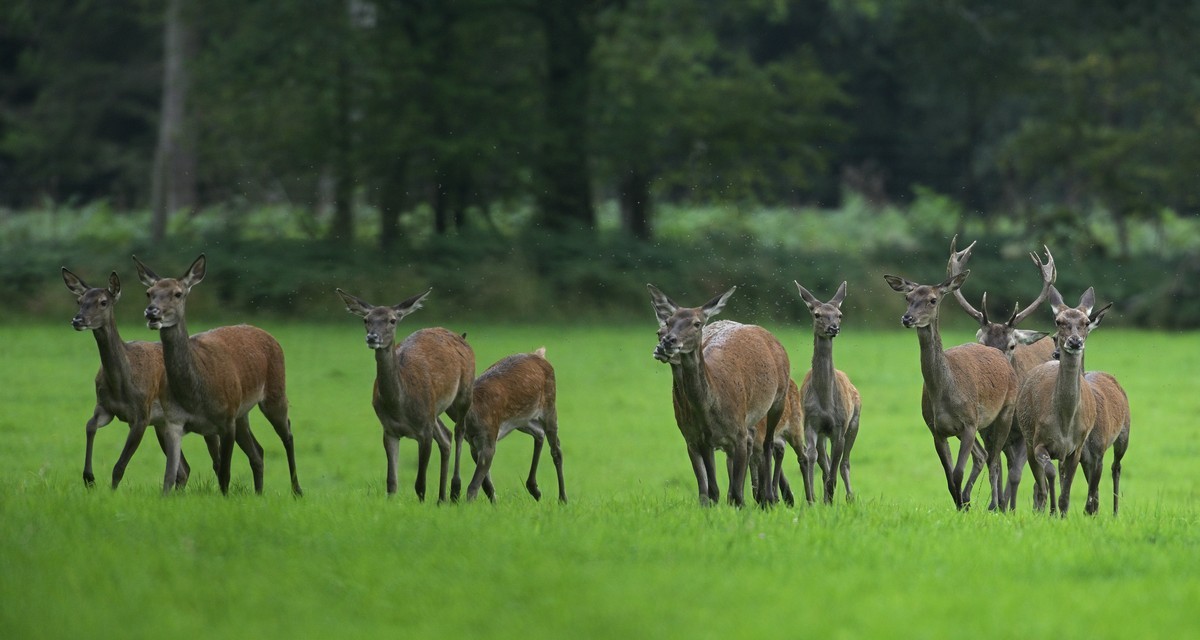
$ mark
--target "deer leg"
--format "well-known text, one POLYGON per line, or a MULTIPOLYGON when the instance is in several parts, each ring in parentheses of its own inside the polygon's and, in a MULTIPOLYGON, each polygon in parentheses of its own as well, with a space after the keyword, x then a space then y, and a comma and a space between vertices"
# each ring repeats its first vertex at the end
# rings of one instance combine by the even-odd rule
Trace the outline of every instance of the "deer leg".
POLYGON ((719 502, 719 487, 716 476, 715 457, 715 450, 711 447, 705 447, 703 451, 704 459, 704 468, 706 473, 708 494, 709 498, 714 505, 719 502))
POLYGON ((1111 469, 1113 489, 1113 515, 1116 516, 1118 512, 1119 502, 1119 484, 1121 472, 1121 461, 1128 447, 1129 429, 1127 424, 1118 436, 1113 446, 1114 457, 1111 469))
POLYGON ((83 473, 83 479, 86 487, 90 487, 94 486, 94 477, 92 465, 94 438, 97 430, 110 423, 115 418, 101 406, 97 404, 94 409, 93 415, 88 421, 86 425, 86 442, 85 459, 83 473))
POLYGON ((558 427, 556 410, 550 410, 543 419, 543 428, 550 447, 552 460, 555 466, 558 484, 559 499, 560 503, 567 503, 567 497, 565 489, 563 466, 563 455, 560 441, 558 435, 558 427))
POLYGON ((1027 440, 1026 445, 1026 455, 1034 482, 1033 506, 1035 511, 1044 511, 1046 507, 1048 482, 1053 476, 1047 475, 1047 469, 1053 470, 1053 466, 1043 445, 1032 447, 1027 440))
POLYGON ((1008 438, 1008 429, 1011 424, 1011 417, 1003 416, 988 428, 987 460, 989 475, 989 482, 991 486, 991 495, 988 509, 1004 511, 1006 507, 1000 463, 1004 446, 1008 438))
MULTIPOLYGON (((481 442, 477 446, 473 442, 472 451, 476 465, 473 477, 468 485, 466 499, 469 503, 475 499, 480 488, 488 476, 494 456, 496 443, 487 438, 480 438, 481 442)), ((488 492, 484 490, 490 501, 495 502, 494 492, 488 492)))
POLYGON ((852 487, 850 481, 850 454, 857 437, 859 429, 860 410, 856 409, 846 430, 844 447, 842 456, 841 469, 841 473, 845 489, 845 493, 847 502, 852 502, 854 498, 852 487))
POLYGON ((817 460, 817 450, 816 433, 813 429, 806 427, 804 431, 804 446, 802 450, 795 449, 801 470, 806 501, 810 504, 814 504, 814 492, 813 481, 814 470, 817 460))
POLYGON ((398 486, 398 460, 399 438, 390 435, 385 431, 383 437, 383 444, 387 461, 386 480, 386 491, 389 496, 393 495, 397 492, 398 486))
POLYGON ((774 475, 774 481, 778 488, 780 495, 783 500, 789 507, 794 506, 795 502, 794 495, 783 471, 783 464, 786 452, 784 447, 781 443, 777 443, 772 449, 774 456, 774 462, 775 466, 774 475))
POLYGON ((949 491, 955 503, 957 509, 961 510, 963 507, 963 502, 959 483, 955 481, 950 448, 949 444, 946 438, 934 435, 934 441, 935 449, 937 453, 945 474, 949 491))
POLYGON ((451 434, 449 430, 439 418, 437 421, 437 427, 434 432, 434 440, 438 447, 440 459, 438 504, 445 503, 447 496, 447 481, 450 468, 451 434))
POLYGON ((247 414, 237 418, 234 438, 237 444, 247 456, 252 473, 255 493, 261 495, 263 488, 263 477, 264 465, 262 448, 251 432, 247 414))
POLYGON ((453 432, 454 444, 454 460, 451 484, 450 498, 452 502, 457 502, 461 493, 460 460, 465 428, 463 419, 455 422, 455 427, 453 432))
POLYGON ((1070 493, 1075 473, 1078 468, 1084 446, 1082 446, 1065 459, 1060 465, 1061 496, 1059 498, 1059 509, 1061 517, 1066 517, 1069 506, 1070 498, 1070 493))
POLYGON ((968 460, 972 458, 976 442, 977 429, 968 427, 960 437, 960 446, 952 476, 953 482, 960 487, 960 493, 961 509, 965 511, 970 509, 971 504, 969 491, 965 491, 961 488, 968 460))
POLYGON ((287 458, 292 491, 294 496, 302 496, 302 491, 298 478, 295 456, 294 440, 292 432, 286 399, 268 404, 266 400, 258 406, 267 418, 284 446, 287 458))
POLYGON ((735 443, 728 454, 732 459, 732 465, 730 471, 728 497, 728 503, 740 507, 744 506, 744 489, 749 460, 749 451, 743 440, 735 443))
POLYGON ((1024 468, 1027 463, 1027 448, 1022 434, 1015 424, 1010 428, 1009 437, 1004 452, 1007 459, 1008 483, 1008 488, 1005 495, 1009 510, 1016 510, 1017 495, 1024 468))
POLYGON ((534 445, 531 460, 530 468, 526 483, 527 490, 536 500, 540 500, 541 492, 537 482, 536 475, 542 450, 544 443, 544 439, 543 429, 539 428, 532 420, 526 430, 532 437, 534 445))
MULTIPOLYGON (((223 495, 227 495, 230 485, 232 456, 237 437, 238 429, 236 423, 227 425, 220 436, 220 463, 218 473, 218 482, 220 490, 223 495)), ((253 469, 254 464, 252 460, 251 465, 253 469)))
POLYGON ((1099 488, 1103 459, 1103 454, 1096 455, 1086 450, 1086 443, 1085 450, 1081 458, 1081 464, 1084 477, 1087 483, 1087 495, 1084 509, 1085 515, 1096 515, 1099 505, 1099 488))
POLYGON ((986 465, 987 452, 983 445, 977 440, 971 443, 971 468, 965 481, 962 486, 961 493, 963 497, 963 502, 969 504, 973 489, 975 483, 982 470, 986 465))
POLYGON ((826 504, 832 504, 837 481, 837 477, 842 464, 845 447, 845 435, 844 431, 839 430, 831 440, 830 463, 830 470, 826 475, 824 479, 824 500, 826 504))
MULTIPOLYGON (((775 458, 773 451, 775 444, 775 435, 784 410, 784 397, 781 396, 772 408, 768 410, 766 417, 766 432, 764 441, 762 445, 762 456, 759 463, 759 471, 760 485, 765 488, 761 492, 759 504, 763 506, 779 502, 779 496, 776 491, 777 484, 772 469, 775 458)), ((753 434, 754 428, 752 424, 749 431, 753 434)))
POLYGON ((145 423, 136 422, 130 425, 129 433, 121 453, 112 471, 112 489, 117 489, 129 462, 139 446, 147 427, 145 423))
POLYGON ((433 441, 431 435, 424 435, 418 439, 418 448, 417 473, 414 484, 414 490, 420 502, 424 502, 426 491, 426 484, 427 470, 432 451, 433 441))
POLYGON ((220 437, 214 434, 203 435, 212 463, 214 477, 219 476, 220 458, 220 437))
POLYGON ((689 458, 698 487, 699 501, 702 506, 707 506, 716 502, 711 499, 707 480, 708 474, 706 467, 704 454, 698 449, 689 443, 687 447, 689 458))
POLYGON ((166 456, 166 467, 162 492, 164 496, 170 494, 175 485, 178 471, 181 453, 181 441, 183 434, 182 425, 168 425, 160 430, 166 456))
MULTIPOLYGON (((177 490, 185 488, 190 475, 190 467, 181 448, 179 467, 177 471, 175 486, 177 490)), ((155 429, 156 438, 164 454, 168 454, 167 447, 167 443, 163 433, 159 430, 155 429)))

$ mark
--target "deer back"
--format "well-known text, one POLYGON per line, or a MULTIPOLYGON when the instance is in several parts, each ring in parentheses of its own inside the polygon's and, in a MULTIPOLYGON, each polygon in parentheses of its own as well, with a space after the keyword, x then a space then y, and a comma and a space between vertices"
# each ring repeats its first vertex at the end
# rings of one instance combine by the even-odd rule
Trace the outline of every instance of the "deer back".
POLYGON ((1085 375, 1085 379, 1095 399, 1096 415, 1094 426, 1088 438, 1089 444, 1098 445, 1100 451, 1106 450, 1123 430, 1127 430, 1130 424, 1130 408, 1126 392, 1112 375, 1102 372, 1090 372, 1085 375))
MULTIPOLYGON (((422 415, 436 416, 454 406, 463 405, 464 412, 471 396, 475 370, 475 360, 473 351, 462 336, 440 327, 418 329, 393 349, 393 356, 396 360, 399 382, 410 408, 422 415)), ((374 403, 378 408, 380 401, 379 381, 377 376, 374 389, 374 403)), ((460 416, 451 414, 452 419, 458 420, 460 416)))
POLYGON ((1016 375, 1007 359, 998 350, 975 343, 967 343, 945 350, 946 364, 953 382, 938 399, 930 397, 928 385, 923 388, 922 399, 923 414, 927 423, 931 425, 934 415, 947 412, 981 427, 991 424, 1002 411, 1017 398, 1017 382, 1016 375))
POLYGON ((1019 381, 1023 381, 1032 369, 1051 360, 1054 349, 1054 341, 1050 338, 1044 338, 1030 345, 1018 345, 1013 352, 1011 364, 1017 375, 1019 381))
POLYGON ((1017 398, 1016 416, 1018 424, 1029 446, 1044 445, 1052 455, 1061 459, 1080 447, 1094 426, 1096 417, 1096 400, 1080 374, 1078 382, 1080 389, 1078 407, 1056 406, 1059 384, 1071 384, 1066 375, 1060 375, 1061 362, 1052 360, 1033 369, 1022 383, 1017 398))
POLYGON ((709 404, 722 414, 737 420, 742 428, 750 428, 777 403, 783 402, 790 382, 790 367, 787 353, 777 339, 762 327, 729 321, 719 321, 705 325, 702 346, 702 353, 708 373, 711 393, 709 404))
POLYGON ((484 430, 493 441, 505 435, 504 427, 515 428, 554 409, 556 392, 555 374, 552 365, 542 356, 536 353, 524 353, 509 356, 492 365, 474 381, 471 406, 467 414, 467 424, 484 430))
POLYGON ((286 382, 283 351, 278 342, 267 332, 257 327, 243 324, 216 328, 191 336, 189 343, 197 374, 206 386, 204 393, 211 409, 217 409, 223 415, 241 415, 264 399, 281 400, 286 398, 286 382))

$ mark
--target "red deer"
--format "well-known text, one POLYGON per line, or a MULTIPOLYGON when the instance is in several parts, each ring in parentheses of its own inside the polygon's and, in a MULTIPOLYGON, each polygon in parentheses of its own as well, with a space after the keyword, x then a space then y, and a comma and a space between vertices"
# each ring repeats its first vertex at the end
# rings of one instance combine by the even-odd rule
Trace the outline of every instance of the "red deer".
MULTIPOLYGON (((981 325, 975 336, 979 343, 999 350, 1005 354, 1017 375, 1018 388, 1034 367, 1051 360, 1054 349, 1053 340, 1045 340, 1047 332, 1016 329, 1017 325, 1030 316, 1043 302, 1056 278, 1056 270, 1053 257, 1045 246, 1046 262, 1042 262, 1036 254, 1031 253, 1030 257, 1039 269, 1042 281, 1041 291, 1032 303, 1021 311, 1016 309, 1006 322, 991 322, 987 313, 987 293, 983 294, 980 310, 976 310, 966 299, 960 289, 953 292, 958 304, 981 325)), ((1020 428, 1014 423, 1010 429, 1003 451, 1007 460, 1008 482, 1004 497, 1009 509, 1015 508, 1017 493, 1027 459, 1026 448, 1020 428)), ((951 244, 951 255, 947 265, 947 276, 953 276, 963 272, 974 246, 974 241, 962 251, 956 251, 956 235, 951 244)), ((968 484, 972 483, 979 469, 973 466, 968 484)), ((975 454, 982 457, 981 451, 975 454)))
POLYGON ((387 493, 392 496, 397 491, 399 439, 405 436, 418 441, 418 469, 414 489, 419 500, 423 502, 426 490, 426 475, 433 443, 437 443, 440 455, 439 502, 445 502, 451 435, 439 417, 444 412, 458 425, 470 407, 475 370, 474 353, 463 337, 443 328, 427 328, 416 331, 399 344, 395 344, 397 326, 400 320, 418 309, 429 291, 412 297, 394 306, 377 306, 337 289, 349 312, 363 318, 366 331, 366 346, 375 352, 376 370, 372 404, 383 429, 383 443, 387 460, 387 493))
POLYGON ((850 454, 858 434, 861 409, 861 399, 858 391, 846 374, 833 366, 833 340, 839 335, 842 315, 841 306, 846 294, 847 283, 843 281, 832 299, 825 303, 818 300, 806 289, 796 281, 801 298, 813 316, 814 343, 811 369, 806 375, 800 387, 803 406, 804 435, 808 443, 807 454, 801 464, 805 478, 806 500, 813 503, 813 461, 818 462, 823 472, 825 503, 832 503, 839 469, 843 480, 847 501, 854 499, 850 479, 850 454))
POLYGON ((779 341, 764 328, 729 321, 707 322, 722 310, 736 287, 696 308, 682 308, 652 285, 648 286, 659 325, 658 342, 653 354, 656 359, 671 366, 673 378, 673 402, 677 424, 684 438, 698 487, 701 504, 715 503, 719 498, 714 453, 718 448, 729 456, 729 503, 740 506, 744 504, 744 488, 756 423, 765 417, 767 421, 763 441, 763 453, 758 469, 758 501, 762 506, 775 501, 770 469, 777 427, 783 413, 790 379, 788 356, 779 341))
MULTIPOLYGON (((115 417, 127 423, 129 430, 124 447, 112 472, 112 488, 116 489, 148 426, 166 427, 163 402, 169 402, 161 343, 140 341, 125 342, 120 337, 113 313, 116 303, 121 298, 121 283, 116 271, 110 274, 107 288, 91 288, 71 271, 64 267, 61 274, 68 289, 77 296, 79 308, 71 323, 76 331, 92 330, 99 352, 102 365, 95 378, 96 406, 86 426, 86 448, 83 478, 87 486, 94 486, 92 463, 94 440, 97 430, 109 424, 115 417)), ((190 467, 182 453, 173 486, 181 489, 185 487, 190 474, 190 467)), ((207 438, 214 465, 218 459, 216 437, 207 438)), ((166 454, 166 443, 156 429, 160 444, 166 454)))
POLYGON ((467 491, 467 501, 474 500, 481 486, 491 502, 496 500, 490 472, 497 442, 515 429, 533 436, 534 446, 526 487, 535 500, 540 500, 541 492, 537 483, 536 474, 544 440, 548 440, 557 475, 560 502, 567 502, 563 476, 562 453, 558 435, 555 374, 543 347, 533 352, 509 356, 495 363, 474 381, 470 408, 455 429, 455 457, 451 493, 451 500, 458 500, 461 487, 459 464, 463 437, 468 441, 476 467, 467 491))
POLYGON ((272 425, 286 449, 293 495, 302 495, 296 469, 294 445, 289 416, 283 351, 277 341, 263 329, 247 325, 221 327, 190 336, 185 323, 186 303, 192 288, 203 280, 206 272, 206 258, 202 253, 181 278, 161 278, 134 256, 140 282, 147 286, 148 303, 144 313, 149 329, 160 331, 166 379, 171 401, 165 409, 167 426, 163 429, 168 455, 164 493, 169 492, 180 460, 180 441, 185 430, 219 438, 218 484, 222 493, 227 495, 230 482, 232 453, 235 442, 249 455, 256 493, 261 493, 263 472, 262 449, 254 439, 249 427, 249 411, 256 405, 272 425))
POLYGON ((1114 515, 1118 507, 1120 464, 1127 448, 1130 420, 1129 404, 1125 393, 1110 374, 1096 372, 1084 374, 1084 350, 1087 337, 1100 323, 1112 303, 1093 313, 1095 295, 1092 287, 1086 290, 1076 308, 1066 305, 1058 291, 1051 288, 1049 299, 1056 323, 1055 340, 1059 347, 1059 360, 1045 363, 1032 370, 1021 386, 1018 398, 1017 419, 1027 445, 1030 468, 1035 480, 1034 506, 1036 510, 1045 510, 1048 491, 1051 513, 1055 512, 1054 460, 1059 460, 1060 495, 1057 500, 1058 511, 1065 516, 1069 506, 1071 485, 1078 466, 1083 459, 1089 488, 1085 511, 1092 515, 1098 507, 1098 488, 1103 455, 1109 446, 1114 445, 1113 479, 1114 515))
MULTIPOLYGON (((775 431, 775 441, 772 450, 774 463, 773 486, 787 506, 794 506, 794 495, 782 469, 786 446, 791 446, 803 470, 807 453, 810 447, 805 438, 803 410, 800 399, 800 392, 795 382, 789 379, 783 412, 775 431)), ((749 468, 756 469, 761 465, 767 428, 767 420, 765 416, 755 426, 754 441, 751 448, 749 468)), ((805 486, 807 497, 812 495, 811 477, 805 486)), ((757 492, 757 474, 751 474, 752 488, 757 492)), ((732 459, 728 459, 727 467, 732 467, 732 459)))
POLYGON ((989 508, 1005 508, 1001 499, 999 455, 1012 423, 1013 405, 1017 391, 1016 376, 1005 357, 996 350, 971 342, 944 351, 938 325, 938 312, 944 296, 958 289, 970 272, 966 271, 935 285, 922 285, 897 276, 885 275, 885 279, 894 290, 905 294, 908 307, 901 319, 903 326, 917 329, 923 385, 922 396, 922 415, 930 431, 947 480, 947 486, 957 508, 961 510, 970 507, 970 487, 963 488, 963 475, 966 462, 974 447, 976 435, 984 431, 987 436, 987 462, 992 493, 989 508), (948 437, 960 438, 960 447, 956 462, 952 460, 948 437))

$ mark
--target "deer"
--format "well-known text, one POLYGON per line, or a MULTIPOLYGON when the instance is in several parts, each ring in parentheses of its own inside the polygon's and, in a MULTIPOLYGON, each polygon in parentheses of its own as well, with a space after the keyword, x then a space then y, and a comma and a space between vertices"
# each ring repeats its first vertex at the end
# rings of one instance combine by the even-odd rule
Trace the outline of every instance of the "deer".
MULTIPOLYGON (((1056 278, 1056 269, 1053 257, 1047 247, 1043 246, 1046 256, 1045 263, 1034 253, 1029 254, 1041 274, 1042 288, 1032 303, 1023 309, 1016 307, 1006 322, 992 322, 987 314, 987 292, 983 293, 980 310, 976 310, 967 300, 959 288, 953 294, 960 307, 980 325, 975 337, 979 343, 999 350, 1007 357, 1017 376, 1018 389, 1033 368, 1052 359, 1054 350, 1053 340, 1045 340, 1049 332, 1018 329, 1017 325, 1034 313, 1045 300, 1056 278)), ((1027 460, 1025 443, 1020 429, 1014 422, 1002 450, 1007 461, 1007 487, 1003 496, 1010 510, 1016 507, 1016 496, 1027 460)), ((956 251, 957 236, 953 237, 950 249, 951 253, 947 266, 947 277, 963 273, 976 243, 973 242, 962 251, 956 251)), ((973 465, 968 484, 973 483, 979 467, 973 465)), ((982 450, 975 453, 977 458, 982 457, 982 450)))
MULTIPOLYGON (((125 444, 112 472, 111 486, 114 490, 119 486, 129 462, 136 451, 148 426, 154 426, 156 434, 166 424, 163 404, 169 402, 161 344, 157 342, 134 341, 126 342, 121 339, 114 315, 114 308, 122 293, 121 280, 115 271, 110 274, 106 288, 92 287, 64 266, 60 272, 68 289, 77 296, 78 312, 70 322, 75 331, 91 331, 96 341, 102 365, 95 378, 96 403, 91 417, 86 424, 86 449, 83 473, 84 484, 91 488, 95 482, 92 464, 94 440, 97 431, 118 418, 130 427, 125 444)), ((190 475, 190 467, 181 451, 179 464, 174 479, 174 488, 184 489, 190 475)), ((216 469, 218 440, 213 435, 206 439, 216 469)), ((167 454, 166 442, 160 434, 159 444, 167 454)))
POLYGON ((684 438, 697 483, 700 505, 709 505, 719 501, 714 452, 718 448, 726 453, 729 479, 728 503, 739 507, 744 505, 744 488, 756 423, 766 417, 761 460, 755 472, 758 476, 757 502, 765 507, 775 500, 770 469, 777 428, 784 410, 790 375, 787 353, 777 339, 763 327, 724 320, 709 324, 709 320, 720 313, 736 289, 732 288, 699 307, 681 307, 651 284, 647 284, 659 326, 654 358, 671 366, 673 404, 677 425, 684 438))
POLYGON ((939 327, 939 308, 945 296, 960 288, 970 270, 951 277, 936 285, 919 284, 899 276, 885 275, 885 280, 892 289, 905 295, 908 308, 900 320, 904 327, 916 329, 920 351, 920 363, 923 380, 922 399, 922 415, 934 440, 935 449, 942 464, 950 494, 958 511, 970 508, 970 486, 963 487, 963 474, 967 459, 974 447, 977 434, 987 433, 987 463, 992 493, 989 509, 1004 509, 999 478, 999 454, 1012 423, 1013 406, 1017 393, 1016 375, 1006 358, 996 350, 976 343, 968 343, 943 350, 939 327), (961 443, 956 460, 952 460, 949 437, 958 437, 961 443))
POLYGON ((286 451, 293 496, 302 496, 302 491, 297 474, 294 443, 290 422, 283 351, 278 342, 266 331, 250 325, 223 326, 190 336, 186 324, 186 303, 192 288, 202 282, 206 273, 206 255, 200 254, 181 278, 162 278, 134 256, 139 279, 147 288, 147 305, 143 313, 149 329, 158 331, 162 345, 164 369, 170 401, 166 407, 166 427, 162 430, 167 452, 167 465, 163 494, 168 494, 181 459, 180 441, 186 430, 219 439, 218 483, 221 493, 227 495, 229 491, 233 447, 238 444, 250 459, 255 492, 261 495, 263 488, 263 451, 250 430, 248 413, 256 405, 273 427, 286 451))
MULTIPOLYGON (((803 422, 804 417, 799 388, 793 380, 789 379, 783 411, 775 431, 774 445, 771 450, 775 467, 772 478, 772 486, 787 506, 794 506, 795 498, 782 468, 787 446, 792 448, 803 468, 809 446, 805 439, 803 422)), ((765 415, 755 426, 753 443, 751 443, 749 469, 758 469, 762 462, 761 457, 766 450, 767 420, 765 415)), ((750 474, 756 498, 758 489, 758 474, 750 474)), ((811 478, 806 488, 806 496, 812 495, 811 478)), ((727 467, 732 467, 732 459, 727 459, 727 467)))
POLYGON ((423 307, 422 302, 432 290, 411 297, 393 306, 376 306, 338 288, 337 292, 349 312, 362 318, 366 332, 366 346, 375 352, 376 373, 371 402, 383 429, 383 444, 387 461, 386 488, 388 496, 396 494, 398 483, 398 451, 400 438, 412 438, 418 442, 418 468, 414 488, 419 501, 424 502, 426 491, 426 475, 433 444, 437 444, 440 453, 439 504, 445 502, 451 435, 439 416, 444 413, 454 421, 456 431, 471 405, 475 370, 474 352, 463 336, 440 327, 419 329, 396 345, 396 328, 401 319, 423 307))
POLYGON ((481 486, 490 501, 495 503, 495 493, 490 473, 497 442, 514 430, 529 434, 535 441, 526 489, 535 500, 540 500, 541 495, 536 476, 544 440, 549 440, 551 455, 556 468, 560 503, 567 503, 563 474, 563 457, 558 435, 556 403, 556 384, 554 368, 546 358, 545 346, 532 352, 510 355, 493 364, 474 381, 470 406, 454 431, 455 457, 450 500, 457 501, 461 491, 459 464, 463 439, 467 439, 476 468, 467 489, 466 501, 474 500, 481 486))
POLYGON ((841 305, 846 295, 847 282, 843 281, 829 302, 821 302, 799 282, 795 282, 801 298, 813 316, 813 347, 812 364, 800 387, 803 407, 804 436, 807 442, 806 453, 801 462, 807 501, 813 503, 813 463, 818 461, 823 473, 825 503, 832 504, 839 471, 842 477, 847 501, 853 501, 853 492, 850 481, 850 454, 858 434, 861 409, 861 396, 845 373, 835 368, 833 362, 833 341, 840 333, 842 313, 841 305))
POLYGON ((1093 515, 1098 508, 1098 488, 1103 455, 1111 444, 1114 449, 1113 475, 1114 515, 1118 512, 1121 462, 1128 445, 1130 418, 1128 398, 1113 376, 1100 372, 1084 373, 1084 351, 1088 335, 1099 326, 1111 303, 1095 311, 1095 290, 1089 287, 1081 296, 1076 307, 1066 305, 1057 289, 1051 288, 1048 298, 1055 318, 1055 341, 1059 348, 1059 359, 1046 362, 1033 369, 1021 386, 1018 397, 1017 421, 1025 439, 1030 468, 1035 480, 1034 507, 1036 511, 1045 511, 1048 492, 1051 515, 1057 511, 1065 517, 1069 508, 1071 488, 1076 471, 1082 460, 1089 486, 1085 512, 1093 515), (1061 490, 1056 502, 1053 459, 1059 461, 1058 473, 1061 490))

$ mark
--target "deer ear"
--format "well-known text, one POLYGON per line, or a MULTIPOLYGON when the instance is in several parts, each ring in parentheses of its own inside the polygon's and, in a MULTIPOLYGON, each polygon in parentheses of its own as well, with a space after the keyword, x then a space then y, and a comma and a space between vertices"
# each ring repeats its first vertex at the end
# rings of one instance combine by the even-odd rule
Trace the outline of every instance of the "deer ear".
POLYGON ((679 308, 671 299, 658 289, 651 284, 646 284, 652 299, 653 307, 660 325, 663 326, 666 322, 679 308))
POLYGON ((962 285, 965 280, 970 273, 969 269, 949 278, 938 285, 938 288, 943 294, 952 292, 958 290, 962 285))
POLYGON ((840 306, 846 297, 847 289, 847 282, 843 281, 834 296, 828 303, 840 308, 840 306))
POLYGON ((339 288, 334 290, 343 300, 346 305, 348 311, 353 314, 364 317, 375 307, 363 300, 345 292, 339 288))
POLYGON ((141 283, 148 287, 153 286, 161 278, 135 256, 132 256, 141 283))
POLYGON ((110 273, 108 291, 114 302, 120 299, 121 292, 121 284, 120 279, 117 273, 114 271, 110 273))
POLYGON ((1055 316, 1059 315, 1063 311, 1067 308, 1063 300, 1060 292, 1052 285, 1048 289, 1047 301, 1050 303, 1051 309, 1055 316))
POLYGON ((62 267, 61 271, 63 279, 68 289, 77 296, 81 296, 90 288, 81 279, 65 267, 62 267))
POLYGON ((182 284, 189 289, 203 280, 206 272, 206 256, 202 253, 193 263, 184 277, 180 279, 182 284))
POLYGON ((1103 307, 1093 315, 1089 314, 1089 331, 1093 330, 1099 326, 1105 314, 1111 308, 1112 304, 1111 302, 1103 307))
POLYGON ((736 286, 730 289, 726 292, 706 303, 701 309, 705 316, 706 321, 711 318, 720 313, 733 293, 735 292, 736 286))
POLYGON ((409 298, 394 306, 393 308, 402 318, 421 308, 423 299, 431 293, 432 288, 425 292, 409 298))
POLYGON ((794 281, 797 287, 802 300, 810 310, 815 310, 820 304, 813 294, 801 285, 798 281, 794 281))
POLYGON ((885 274, 884 276, 885 280, 892 289, 898 292, 905 293, 909 293, 918 286, 917 284, 901 277, 885 274))
POLYGON ((1014 330, 1013 334, 1018 344, 1027 345, 1033 344, 1051 334, 1041 331, 1025 330, 1021 330, 1014 330))
POLYGON ((1095 305, 1095 293, 1093 287, 1089 287, 1081 296, 1079 304, 1077 308, 1090 316, 1092 310, 1095 305))

